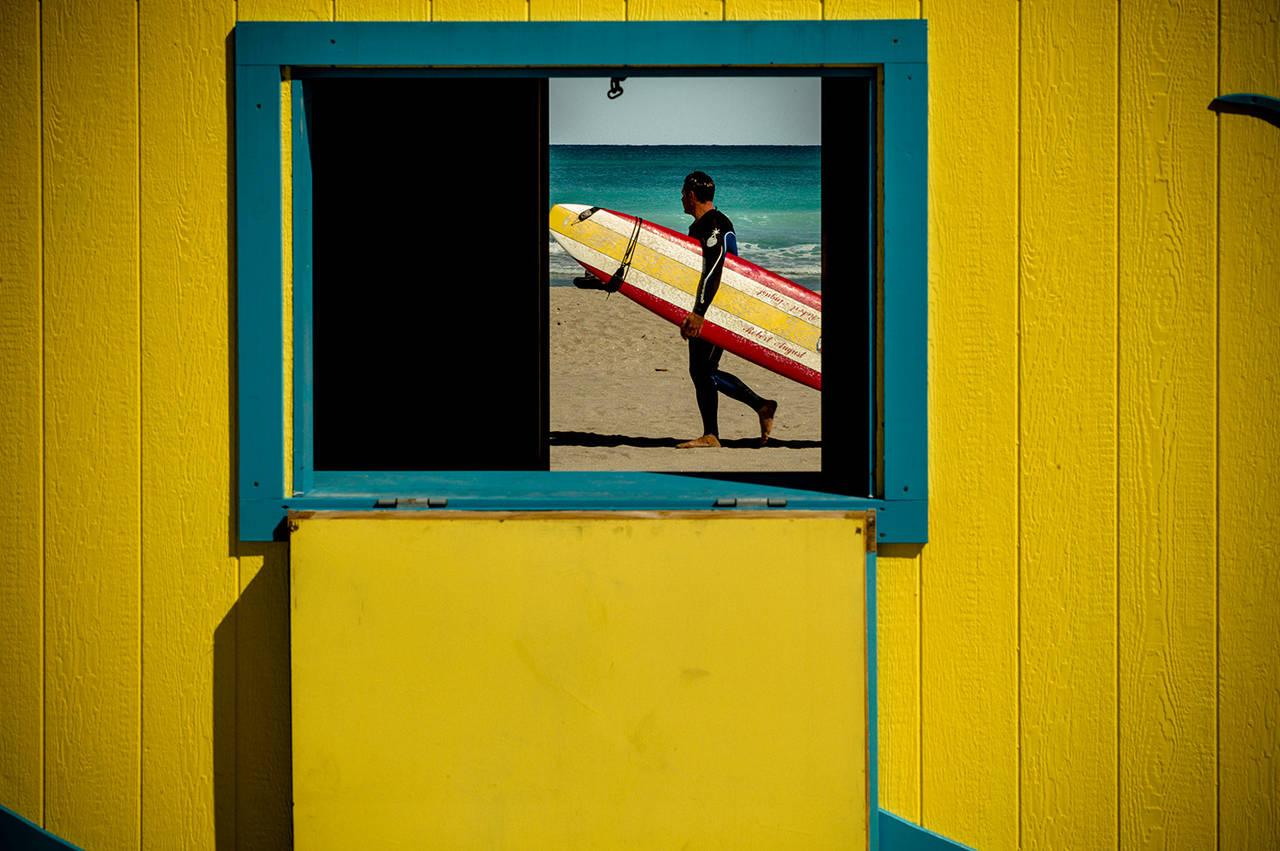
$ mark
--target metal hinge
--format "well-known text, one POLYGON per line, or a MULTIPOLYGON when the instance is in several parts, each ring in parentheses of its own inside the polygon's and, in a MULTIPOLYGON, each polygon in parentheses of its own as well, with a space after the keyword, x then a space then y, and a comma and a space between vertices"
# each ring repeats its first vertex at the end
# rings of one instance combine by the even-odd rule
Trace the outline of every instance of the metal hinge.
POLYGON ((714 506, 720 508, 783 508, 787 506, 787 499, 778 497, 721 497, 715 501, 714 506))
POLYGON ((877 553, 877 548, 876 514, 875 510, 868 510, 866 513, 866 553, 877 553))
POLYGON ((448 505, 448 498, 427 497, 429 498, 384 498, 377 500, 374 507, 381 509, 392 509, 402 507, 419 508, 423 507, 430 508, 442 508, 448 505))

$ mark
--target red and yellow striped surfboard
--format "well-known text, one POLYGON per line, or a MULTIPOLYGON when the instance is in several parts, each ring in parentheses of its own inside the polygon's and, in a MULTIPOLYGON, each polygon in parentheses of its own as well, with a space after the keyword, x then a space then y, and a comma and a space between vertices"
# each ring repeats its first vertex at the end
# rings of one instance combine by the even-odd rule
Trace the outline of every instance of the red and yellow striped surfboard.
MULTIPOLYGON (((821 295, 732 254, 726 260, 718 292, 706 314, 701 337, 734 354, 802 384, 821 390, 821 295)), ((697 240, 648 221, 642 221, 632 252, 631 262, 619 292, 678 327, 692 309, 702 267, 701 249, 697 240)), ((550 211, 549 222, 552 235, 564 250, 602 281, 608 281, 624 259, 635 231, 636 217, 602 208, 583 218, 587 205, 557 204, 550 211)))

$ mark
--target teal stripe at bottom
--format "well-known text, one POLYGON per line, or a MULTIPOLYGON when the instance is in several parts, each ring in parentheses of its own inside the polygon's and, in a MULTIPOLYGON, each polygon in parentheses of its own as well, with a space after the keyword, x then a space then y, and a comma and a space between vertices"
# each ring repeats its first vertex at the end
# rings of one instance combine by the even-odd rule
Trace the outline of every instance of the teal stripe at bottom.
POLYGON ((969 847, 956 842, 901 818, 881 808, 878 819, 879 831, 879 846, 882 851, 951 851, 955 849, 968 849, 969 847))
POLYGON ((0 849, 7 851, 64 851, 68 849, 80 850, 79 848, 49 833, 12 810, 0 804, 0 849))

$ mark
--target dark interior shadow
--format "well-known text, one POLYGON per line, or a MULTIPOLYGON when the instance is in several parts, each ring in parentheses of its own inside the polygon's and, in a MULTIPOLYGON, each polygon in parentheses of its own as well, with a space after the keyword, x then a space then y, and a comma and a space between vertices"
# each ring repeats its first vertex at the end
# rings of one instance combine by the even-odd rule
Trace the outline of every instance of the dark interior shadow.
MULTIPOLYGON (((673 448, 688 438, 638 436, 577 431, 551 431, 549 437, 551 446, 609 447, 627 446, 645 448, 673 448)), ((760 447, 757 438, 721 438, 721 446, 728 448, 742 448, 765 449, 781 448, 798 449, 821 448, 821 441, 813 440, 791 440, 771 438, 766 446, 760 447)))
POLYGON ((214 632, 213 728, 215 839, 216 849, 257 848, 292 848, 292 764, 288 545, 280 543, 241 544, 238 554, 247 565, 261 561, 262 566, 214 632))

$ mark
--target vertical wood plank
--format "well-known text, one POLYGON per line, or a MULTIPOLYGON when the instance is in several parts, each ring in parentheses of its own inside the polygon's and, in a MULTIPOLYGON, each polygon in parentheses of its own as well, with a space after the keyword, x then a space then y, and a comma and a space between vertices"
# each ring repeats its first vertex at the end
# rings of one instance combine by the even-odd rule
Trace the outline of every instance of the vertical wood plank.
POLYGON ((828 20, 907 19, 919 18, 919 0, 827 0, 823 4, 823 17, 828 20))
POLYGON ((822 19, 822 0, 725 0, 724 15, 725 20, 797 20, 822 19))
POLYGON ((1100 1, 1069 6, 1045 0, 1022 3, 1021 50, 1021 259, 1020 448, 1021 843, 1029 847, 1113 847, 1117 844, 1116 527, 1116 226, 1117 14, 1115 4, 1100 1))
POLYGON ((282 444, 284 452, 283 477, 283 494, 294 494, 294 399, 293 256, 294 252, 293 237, 293 80, 283 78, 278 86, 281 193, 281 223, 282 295, 281 324, 282 356, 282 444))
POLYGON ((74 843, 93 848, 134 847, 139 843, 140 751, 139 334, 137 48, 136 4, 128 0, 47 0, 42 4, 44 113, 43 126, 45 316, 46 712, 46 828, 74 843))
POLYGON ((1119 562, 1120 842, 1126 846, 1213 847, 1216 815, 1208 803, 1216 799, 1215 548, 1215 119, 1206 108, 1217 86, 1216 3, 1205 0, 1146 0, 1123 6, 1120 14, 1119 275, 1119 562))
POLYGON ((430 0, 335 0, 335 21, 427 21, 431 19, 430 0))
POLYGON ((950 838, 981 848, 1014 848, 1018 840, 1017 505, 1017 442, 1018 4, 975 4, 958 0, 932 0, 922 10, 930 25, 930 264, 931 404, 931 539, 922 556, 922 824, 950 838))
POLYGON ((920 560, 918 547, 882 546, 877 559, 877 671, 879 725, 879 800, 882 808, 916 823, 920 821, 920 697, 920 560))
POLYGON ((530 0, 530 20, 584 21, 597 20, 624 20, 626 15, 626 0, 530 0))
POLYGON ((529 18, 528 0, 434 0, 432 9, 433 19, 439 21, 523 21, 529 18))
POLYGON ((263 20, 268 21, 329 21, 334 19, 334 4, 337 0, 237 0, 236 7, 237 19, 243 21, 263 20))
POLYGON ((142 626, 143 676, 142 847, 155 849, 211 847, 234 836, 234 741, 221 733, 234 724, 234 694, 215 691, 215 670, 214 633, 235 602, 238 582, 230 526, 231 449, 228 278, 229 272, 228 68, 225 42, 236 17, 233 2, 191 4, 182 0, 150 0, 140 5, 141 228, 142 390, 142 626))
MULTIPOLYGON (((916 823, 921 821, 921 786, 920 577, 921 561, 919 547, 881 547, 877 565, 877 646, 879 717, 879 795, 882 808, 916 823)), ((825 19, 907 19, 919 17, 919 0, 828 0, 821 5, 825 19)))
MULTIPOLYGON (((238 544, 239 594, 233 613, 218 631, 221 643, 233 645, 235 662, 234 686, 235 704, 235 840, 239 848, 283 848, 292 847, 289 617, 287 576, 288 550, 284 544, 238 544)), ((335 13, 332 0, 238 0, 237 11, 239 20, 329 20, 335 13)))
POLYGON ((38 824, 43 823, 43 493, 41 256, 40 67, 39 3, 12 4, 0 18, 0 115, 6 117, 0 123, 0 482, 4 482, 5 498, 0 511, 0 674, 4 711, 0 715, 0 802, 38 824))
POLYGON ((236 848, 292 848, 292 765, 289 620, 289 552, 287 544, 240 544, 240 593, 234 613, 236 732, 235 783, 236 848))
POLYGON ((654 0, 627 0, 626 14, 628 20, 722 20, 724 16, 724 0, 654 0))
MULTIPOLYGON (((1275 238, 1280 224, 1280 129, 1253 117, 1225 115, 1220 118, 1219 303, 1219 630, 1219 845, 1223 848, 1280 848, 1280 617, 1280 571, 1280 458, 1276 451, 1280 413, 1280 245, 1275 238)), ((1280 96, 1280 17, 1272 0, 1225 0, 1221 5, 1220 93, 1254 92, 1280 96)))

